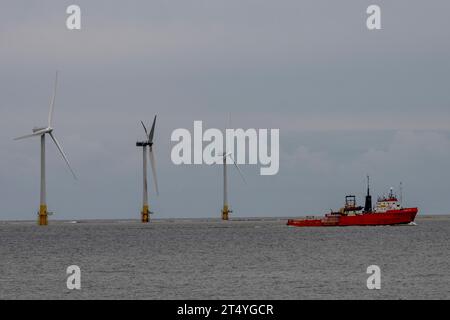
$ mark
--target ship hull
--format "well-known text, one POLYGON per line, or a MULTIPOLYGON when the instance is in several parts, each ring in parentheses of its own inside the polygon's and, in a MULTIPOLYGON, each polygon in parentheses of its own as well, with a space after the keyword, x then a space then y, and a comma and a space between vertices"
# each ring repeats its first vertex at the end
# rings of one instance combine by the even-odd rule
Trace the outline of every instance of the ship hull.
POLYGON ((367 226, 390 225, 396 225, 407 224, 413 222, 418 212, 418 208, 404 208, 406 209, 392 210, 382 213, 366 213, 348 216, 344 215, 329 215, 322 218, 312 219, 289 219, 286 225, 302 227, 313 227, 336 226, 367 226))

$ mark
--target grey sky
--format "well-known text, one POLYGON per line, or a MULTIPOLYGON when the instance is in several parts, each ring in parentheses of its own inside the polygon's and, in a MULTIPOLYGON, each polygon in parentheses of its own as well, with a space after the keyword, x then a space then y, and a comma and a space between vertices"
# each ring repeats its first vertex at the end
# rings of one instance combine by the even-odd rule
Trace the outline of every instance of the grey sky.
POLYGON ((80 180, 75 182, 52 144, 48 143, 48 205, 58 219, 99 218, 138 218, 141 199, 141 153, 133 144, 142 137, 141 119, 148 123, 158 113, 156 141, 160 196, 150 195, 150 204, 157 217, 219 217, 221 203, 221 168, 206 166, 174 166, 170 160, 170 133, 177 128, 192 128, 193 120, 203 120, 206 127, 223 128, 231 111, 233 128, 280 128, 280 173, 276 176, 259 176, 259 166, 243 166, 249 185, 242 184, 236 172, 230 171, 231 186, 230 200, 235 216, 283 216, 318 214, 341 205, 346 192, 362 196, 366 172, 372 175, 375 194, 379 194, 403 180, 407 204, 420 207, 423 214, 449 214, 448 191, 450 152, 450 25, 448 1, 297 1, 292 0, 76 1, 5 1, 0 6, 0 219, 34 219, 39 203, 39 140, 12 141, 14 137, 29 133, 33 126, 45 125, 56 68, 61 72, 55 111, 55 130, 80 180), (66 7, 75 2, 82 11, 82 31, 68 31, 65 27, 66 7), (382 30, 369 32, 365 26, 367 5, 378 3, 382 10, 382 30))

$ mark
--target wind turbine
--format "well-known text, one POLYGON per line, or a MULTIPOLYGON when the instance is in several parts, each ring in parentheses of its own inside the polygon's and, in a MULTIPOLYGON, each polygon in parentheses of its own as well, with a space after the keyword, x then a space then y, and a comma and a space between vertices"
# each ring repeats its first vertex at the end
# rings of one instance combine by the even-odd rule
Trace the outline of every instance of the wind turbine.
POLYGON ((45 149, 45 137, 47 133, 50 136, 63 158, 75 179, 77 179, 62 148, 55 136, 53 132, 52 121, 55 101, 57 84, 58 78, 58 73, 56 72, 53 96, 52 96, 48 118, 48 122, 47 127, 36 127, 32 129, 33 133, 28 135, 22 136, 13 140, 19 140, 28 138, 36 136, 40 136, 41 140, 41 173, 40 196, 40 204, 38 224, 43 226, 48 224, 48 214, 46 200, 46 182, 45 149))
POLYGON ((142 121, 141 122, 145 132, 146 137, 146 141, 140 141, 136 142, 136 147, 142 147, 143 151, 143 206, 141 214, 141 220, 144 224, 149 222, 149 214, 152 214, 149 210, 148 199, 147 176, 147 145, 149 149, 148 155, 150 162, 152 170, 153 179, 155 186, 156 194, 159 195, 157 180, 155 160, 153 146, 153 139, 156 121, 156 115, 154 118, 153 124, 151 128, 150 133, 148 133, 147 129, 142 121))
POLYGON ((227 158, 229 157, 237 169, 244 183, 246 183, 246 181, 242 172, 233 157, 231 152, 227 153, 225 151, 222 155, 223 163, 223 208, 221 214, 222 212, 222 220, 228 220, 229 218, 229 213, 230 213, 234 212, 230 209, 228 201, 228 195, 227 186, 228 188, 227 179, 227 158))

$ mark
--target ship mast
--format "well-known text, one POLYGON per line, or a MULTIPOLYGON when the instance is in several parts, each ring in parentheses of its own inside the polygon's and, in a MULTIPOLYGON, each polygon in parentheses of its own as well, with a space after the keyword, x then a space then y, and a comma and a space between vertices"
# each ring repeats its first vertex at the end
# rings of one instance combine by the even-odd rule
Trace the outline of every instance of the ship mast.
POLYGON ((368 174, 367 176, 367 195, 366 195, 364 211, 367 212, 372 212, 372 198, 370 194, 370 178, 368 174))
POLYGON ((400 182, 400 190, 399 188, 400 194, 400 203, 403 208, 403 184, 404 183, 400 182))

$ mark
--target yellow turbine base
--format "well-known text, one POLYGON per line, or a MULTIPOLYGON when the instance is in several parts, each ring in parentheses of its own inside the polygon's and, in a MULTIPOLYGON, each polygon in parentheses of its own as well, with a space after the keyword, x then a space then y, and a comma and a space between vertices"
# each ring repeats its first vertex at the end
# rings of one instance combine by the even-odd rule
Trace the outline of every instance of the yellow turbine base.
POLYGON ((223 208, 222 213, 222 220, 229 220, 229 210, 227 205, 226 204, 223 208))
POLYGON ((149 221, 149 209, 148 205, 144 205, 141 213, 141 219, 142 223, 148 223, 149 221))
POLYGON ((48 224, 48 219, 47 206, 45 205, 40 205, 40 208, 38 218, 38 225, 43 226, 49 225, 48 224))

